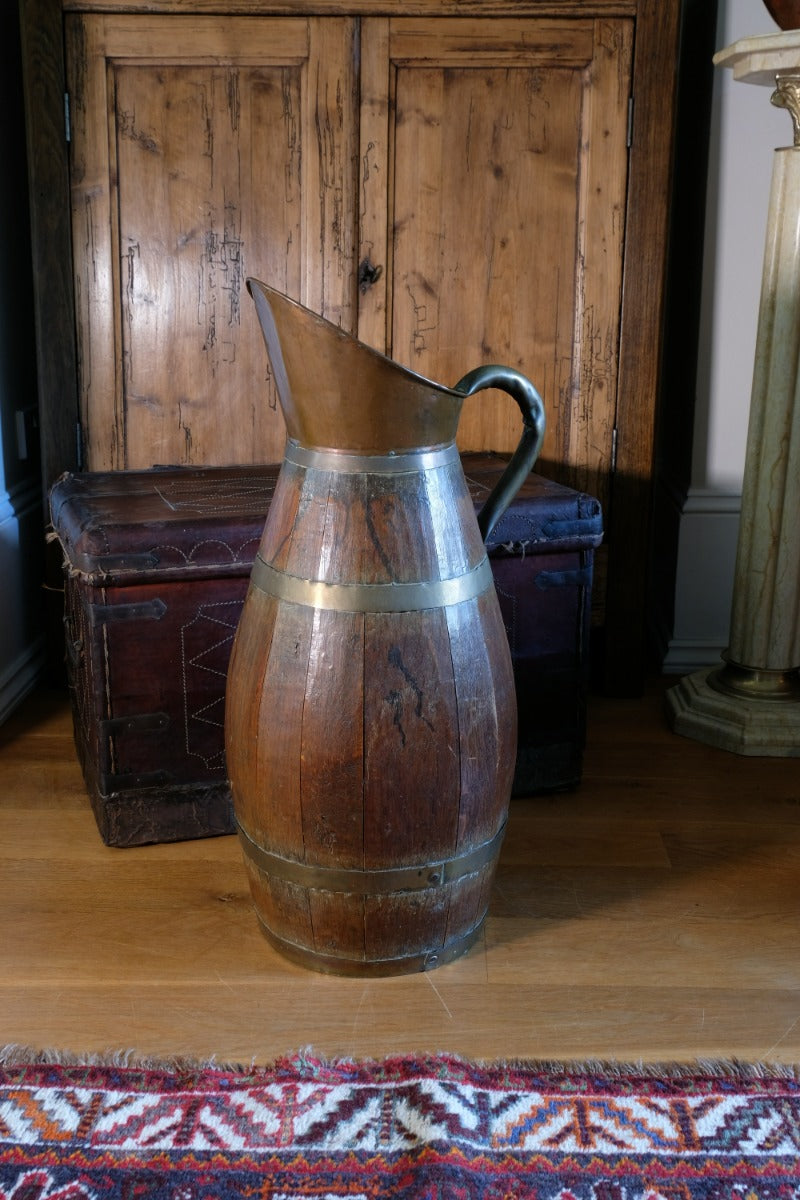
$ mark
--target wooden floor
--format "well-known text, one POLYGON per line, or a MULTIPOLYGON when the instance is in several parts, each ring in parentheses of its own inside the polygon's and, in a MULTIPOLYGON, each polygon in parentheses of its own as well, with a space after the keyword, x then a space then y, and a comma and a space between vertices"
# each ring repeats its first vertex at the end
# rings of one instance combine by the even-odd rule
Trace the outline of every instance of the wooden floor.
POLYGON ((522 1057, 681 1060, 712 1056, 800 1063, 800 760, 740 758, 672 735, 662 715, 662 685, 656 683, 643 701, 592 699, 583 785, 572 794, 515 801, 484 939, 464 959, 427 974, 369 982, 328 977, 286 963, 270 949, 257 930, 234 837, 121 851, 105 848, 97 835, 73 750, 67 700, 52 692, 31 697, 0 731, 0 1040, 75 1052, 128 1049, 151 1055, 215 1056, 221 1061, 262 1062, 306 1046, 326 1055, 376 1055, 413 1050, 449 1050, 475 1058, 522 1057))

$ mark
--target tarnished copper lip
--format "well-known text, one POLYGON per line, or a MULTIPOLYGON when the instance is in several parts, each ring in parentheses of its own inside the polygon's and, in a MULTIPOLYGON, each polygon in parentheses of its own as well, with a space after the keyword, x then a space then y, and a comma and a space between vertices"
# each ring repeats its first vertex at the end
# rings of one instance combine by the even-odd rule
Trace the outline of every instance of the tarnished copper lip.
POLYGON ((378 475, 410 474, 448 466, 460 460, 457 446, 453 443, 441 448, 424 449, 417 452, 402 452, 382 454, 355 454, 333 450, 318 450, 305 447, 289 438, 283 460, 302 468, 347 474, 378 475))

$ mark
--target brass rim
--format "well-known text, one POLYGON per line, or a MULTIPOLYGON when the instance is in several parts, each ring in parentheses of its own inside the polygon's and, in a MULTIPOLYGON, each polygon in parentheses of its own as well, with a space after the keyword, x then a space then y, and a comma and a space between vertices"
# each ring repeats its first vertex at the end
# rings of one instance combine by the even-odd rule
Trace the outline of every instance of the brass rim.
POLYGON ((761 668, 749 668, 728 660, 722 668, 709 673, 707 680, 710 687, 721 694, 754 701, 779 703, 788 701, 794 703, 800 700, 800 670, 796 669, 784 670, 772 670, 761 668))

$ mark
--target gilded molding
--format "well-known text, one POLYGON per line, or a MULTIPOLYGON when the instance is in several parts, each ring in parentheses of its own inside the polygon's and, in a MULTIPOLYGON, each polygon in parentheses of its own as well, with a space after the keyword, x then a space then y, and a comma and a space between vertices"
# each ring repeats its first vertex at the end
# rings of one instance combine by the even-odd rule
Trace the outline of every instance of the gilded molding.
POLYGON ((789 112, 793 123, 793 143, 795 147, 800 146, 800 72, 790 74, 777 74, 776 79, 776 87, 771 96, 771 103, 777 107, 784 108, 789 112))

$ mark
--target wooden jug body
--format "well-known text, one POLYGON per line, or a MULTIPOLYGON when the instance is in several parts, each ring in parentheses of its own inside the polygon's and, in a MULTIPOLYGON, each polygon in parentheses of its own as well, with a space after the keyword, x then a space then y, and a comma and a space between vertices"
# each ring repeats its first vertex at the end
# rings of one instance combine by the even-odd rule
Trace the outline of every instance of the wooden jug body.
POLYGON ((225 751, 251 892, 265 934, 283 953, 316 969, 348 974, 389 974, 429 968, 458 956, 476 939, 484 919, 507 815, 516 752, 516 706, 510 654, 486 553, 454 441, 463 392, 439 387, 395 365, 260 285, 252 285, 287 421, 288 443, 229 663, 225 751), (357 361, 362 350, 365 368, 345 380, 337 352, 357 361), (317 354, 314 334, 328 345, 317 354))

